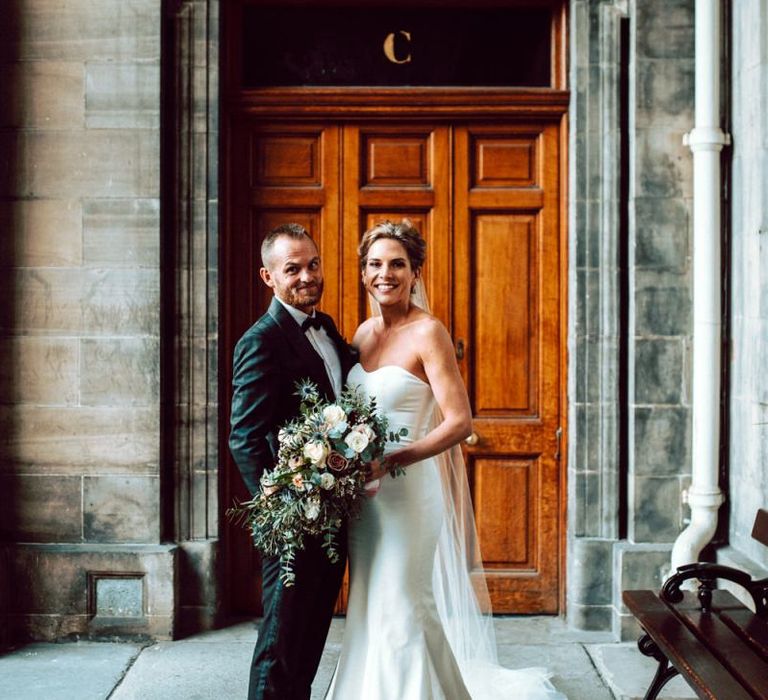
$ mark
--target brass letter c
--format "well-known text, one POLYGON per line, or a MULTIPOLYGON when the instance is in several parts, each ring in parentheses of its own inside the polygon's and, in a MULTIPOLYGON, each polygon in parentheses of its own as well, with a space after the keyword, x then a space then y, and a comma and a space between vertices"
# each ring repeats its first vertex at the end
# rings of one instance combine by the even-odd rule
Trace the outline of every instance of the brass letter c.
MULTIPOLYGON (((394 47, 395 33, 389 33, 384 41, 383 48, 385 55, 390 62, 397 64, 402 64, 411 62, 412 58, 410 52, 404 59, 397 59, 394 52, 394 47)), ((410 42, 411 40, 411 35, 409 31, 401 30, 396 33, 403 36, 410 42)))

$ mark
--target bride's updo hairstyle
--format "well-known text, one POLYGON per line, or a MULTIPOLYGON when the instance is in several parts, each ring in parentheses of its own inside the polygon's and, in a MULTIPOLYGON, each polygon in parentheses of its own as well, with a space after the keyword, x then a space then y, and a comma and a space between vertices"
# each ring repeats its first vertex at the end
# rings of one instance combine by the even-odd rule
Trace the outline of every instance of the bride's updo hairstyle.
POLYGON ((417 272, 422 266, 426 258, 426 243, 422 236, 409 219, 404 218, 398 224, 388 220, 384 220, 377 223, 363 235, 358 248, 358 254, 360 259, 361 267, 365 268, 369 250, 374 243, 381 239, 391 239, 400 243, 405 249, 413 271, 417 272))

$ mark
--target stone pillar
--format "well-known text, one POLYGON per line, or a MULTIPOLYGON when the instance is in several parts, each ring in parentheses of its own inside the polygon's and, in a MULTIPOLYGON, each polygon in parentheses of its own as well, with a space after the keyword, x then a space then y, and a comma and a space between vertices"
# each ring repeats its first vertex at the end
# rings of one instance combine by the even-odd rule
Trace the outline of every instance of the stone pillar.
POLYGON ((165 537, 180 543, 179 634, 215 626, 219 611, 218 522, 218 215, 218 3, 214 0, 172 0, 166 4, 166 25, 164 62, 165 130, 163 196, 163 238, 164 242, 163 283, 165 305, 163 366, 166 379, 164 385, 163 460, 166 467, 164 496, 169 507, 164 523, 165 537))
POLYGON ((132 634, 172 635, 173 586, 165 583, 165 572, 174 570, 175 547, 161 543, 159 500, 159 138, 160 11, 155 0, 74 0, 64 3, 33 0, 5 7, 0 39, 5 83, 10 92, 0 107, 2 166, 0 185, 2 333, 2 430, 0 491, 8 503, 0 515, 0 529, 8 547, 10 575, 14 581, 11 621, 20 637, 48 638, 88 633, 123 616, 132 634))
POLYGON ((731 360, 729 487, 731 502, 739 505, 730 509, 729 542, 733 551, 720 552, 718 558, 748 569, 758 578, 768 575, 768 550, 750 537, 756 511, 768 504, 768 336, 768 128, 766 122, 766 105, 768 101, 768 6, 759 0, 745 0, 732 3, 731 79, 732 89, 732 132, 733 140, 731 224, 731 360))
POLYGON ((619 536, 619 250, 620 120, 619 113, 620 21, 625 15, 622 3, 577 0, 571 3, 571 92, 570 174, 569 373, 570 420, 569 459, 568 618, 571 625, 584 629, 610 629, 613 615, 613 546, 619 536))
POLYGON ((0 422, 3 439, 0 445, 0 531, 5 544, 0 588, 4 629, 14 626, 16 637, 50 638, 110 634, 171 638, 186 628, 212 624, 215 608, 217 505, 216 470, 216 178, 216 2, 161 3, 156 0, 30 0, 5 7, 0 35, 4 98, 0 104, 0 268, 0 422), (164 12, 177 17, 187 33, 173 71, 187 71, 178 113, 183 125, 173 135, 185 144, 172 151, 181 174, 178 192, 170 198, 161 168, 161 31, 164 12), (169 221, 165 204, 176 202, 169 221))
POLYGON ((690 349, 690 201, 692 185, 691 159, 681 140, 693 124, 693 0, 645 1, 575 0, 571 3, 571 59, 570 314, 570 387, 568 621, 577 628, 622 630, 622 623, 630 624, 620 603, 623 588, 658 588, 674 539, 682 527, 684 514, 680 494, 690 471, 689 361, 690 349), (620 162, 620 21, 625 16, 629 22, 627 126, 628 159, 620 162), (628 179, 627 212, 620 211, 619 182, 622 170, 628 179), (628 217, 627 241, 621 244, 619 223, 622 214, 628 217), (628 437, 622 454, 619 440, 623 430, 628 437), (626 397, 620 397, 621 381, 626 382, 626 397), (620 260, 621 245, 626 246, 626 259, 620 260))
POLYGON ((637 629, 620 602, 620 591, 629 588, 659 588, 667 572, 672 543, 685 525, 681 493, 690 480, 691 422, 690 409, 691 295, 692 157, 681 140, 693 125, 694 89, 694 0, 634 2, 632 115, 634 124, 632 143, 632 187, 629 256, 629 359, 628 542, 617 547, 616 631, 633 637, 637 629))

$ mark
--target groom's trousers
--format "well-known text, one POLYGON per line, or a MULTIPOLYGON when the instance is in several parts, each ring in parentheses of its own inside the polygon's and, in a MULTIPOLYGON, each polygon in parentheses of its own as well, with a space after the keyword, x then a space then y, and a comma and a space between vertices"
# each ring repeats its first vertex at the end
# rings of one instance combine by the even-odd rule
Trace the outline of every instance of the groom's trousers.
POLYGON ((262 594, 264 613, 252 662, 248 698, 252 700, 309 700, 312 683, 322 655, 346 563, 346 526, 336 535, 340 557, 337 563, 331 563, 319 540, 307 540, 307 548, 297 553, 294 563, 295 585, 286 587, 280 578, 280 563, 277 557, 264 558, 262 569, 262 594))

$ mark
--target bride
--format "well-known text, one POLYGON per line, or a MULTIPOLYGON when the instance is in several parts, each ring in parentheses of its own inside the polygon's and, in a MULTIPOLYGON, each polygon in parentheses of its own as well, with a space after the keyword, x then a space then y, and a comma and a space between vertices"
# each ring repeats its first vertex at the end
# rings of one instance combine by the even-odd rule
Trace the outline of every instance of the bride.
POLYGON ((452 341, 444 325, 428 312, 420 276, 426 253, 426 243, 408 219, 398 223, 383 221, 365 233, 359 248, 363 283, 377 314, 360 325, 352 342, 360 350, 360 362, 349 372, 347 383, 374 397, 393 430, 407 428, 407 435, 391 447, 383 463, 371 464, 372 497, 366 501, 361 518, 349 525, 350 585, 345 632, 339 661, 327 698, 334 700, 489 700, 507 698, 518 700, 563 699, 548 680, 544 669, 508 670, 498 665, 490 609, 483 577, 470 577, 470 567, 480 561, 465 473, 458 443, 471 433, 471 408, 455 359, 452 341), (406 476, 384 478, 390 470, 403 468, 406 476))

